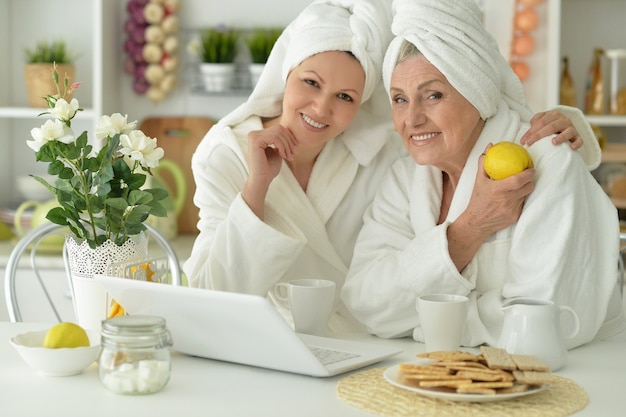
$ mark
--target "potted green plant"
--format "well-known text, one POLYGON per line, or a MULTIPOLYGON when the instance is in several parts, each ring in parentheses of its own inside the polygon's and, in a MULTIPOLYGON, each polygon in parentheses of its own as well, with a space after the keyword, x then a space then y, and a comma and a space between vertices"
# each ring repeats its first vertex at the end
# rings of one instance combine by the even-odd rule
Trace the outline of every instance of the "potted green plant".
POLYGON ((25 78, 28 94, 29 105, 33 107, 46 107, 46 96, 51 95, 58 94, 57 88, 52 78, 53 66, 56 62, 56 68, 61 77, 67 76, 67 79, 70 84, 74 82, 75 72, 75 68, 73 64, 74 56, 69 50, 66 43, 61 40, 55 41, 40 41, 32 48, 24 48, 25 60, 25 78))
POLYGON ((246 44, 250 53, 251 64, 250 65, 250 70, 252 86, 256 85, 261 74, 268 59, 272 49, 279 36, 281 35, 283 28, 271 27, 273 28, 259 28, 253 29, 245 39, 246 44))
POLYGON ((223 25, 202 29, 200 33, 199 56, 201 61, 200 70, 206 91, 218 92, 225 91, 231 88, 232 82, 234 77, 235 67, 234 61, 239 51, 238 47, 240 38, 240 30, 235 28, 227 27, 223 25))

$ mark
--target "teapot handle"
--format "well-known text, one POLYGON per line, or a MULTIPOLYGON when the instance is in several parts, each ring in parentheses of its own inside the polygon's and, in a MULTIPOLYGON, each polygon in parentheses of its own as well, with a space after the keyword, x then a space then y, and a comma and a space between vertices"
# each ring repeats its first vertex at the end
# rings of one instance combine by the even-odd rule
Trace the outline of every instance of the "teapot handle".
POLYGON ((171 175, 175 184, 175 189, 173 192, 172 200, 176 214, 180 214, 184 206, 187 191, 187 187, 184 174, 181 168, 177 164, 172 161, 164 159, 161 159, 158 166, 152 170, 157 176, 160 171, 168 171, 171 175))
POLYGON ((574 324, 574 327, 570 333, 566 335, 564 335, 565 339, 572 339, 578 334, 580 329, 580 325, 579 318, 577 314, 571 307, 562 305, 559 308, 562 315, 563 312, 567 312, 572 316, 574 324))
POLYGON ((32 207, 37 207, 40 203, 34 200, 23 201, 16 210, 14 217, 14 224, 15 228, 18 233, 18 236, 23 236, 26 232, 23 227, 21 219, 24 212, 28 209, 32 207))

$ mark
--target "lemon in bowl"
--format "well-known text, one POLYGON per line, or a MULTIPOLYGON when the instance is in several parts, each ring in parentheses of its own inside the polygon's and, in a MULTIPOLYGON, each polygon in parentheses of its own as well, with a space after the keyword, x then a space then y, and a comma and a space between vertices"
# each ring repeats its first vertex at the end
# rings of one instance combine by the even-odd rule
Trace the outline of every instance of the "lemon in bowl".
POLYGON ((49 376, 67 376, 80 374, 98 358, 101 349, 100 342, 100 335, 98 331, 87 331, 74 324, 68 325, 63 322, 48 329, 23 333, 11 338, 10 342, 26 363, 41 374, 49 376), (79 327, 82 331, 77 331, 75 327, 79 327))
POLYGON ((483 162, 485 171, 491 179, 498 180, 503 179, 516 174, 520 173, 526 169, 535 167, 533 161, 529 153, 526 148, 518 144, 510 142, 499 142, 488 149, 485 153, 485 157, 483 162))

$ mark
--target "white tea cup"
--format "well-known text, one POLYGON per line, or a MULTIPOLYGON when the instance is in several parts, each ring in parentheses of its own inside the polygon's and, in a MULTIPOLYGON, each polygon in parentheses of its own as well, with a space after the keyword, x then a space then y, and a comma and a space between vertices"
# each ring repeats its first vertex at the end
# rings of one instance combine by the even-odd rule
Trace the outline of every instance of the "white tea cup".
POLYGON ((426 352, 437 351, 444 351, 457 350, 460 346, 464 325, 466 319, 468 306, 468 298, 464 296, 449 294, 432 294, 418 297, 416 305, 425 345, 426 352))
POLYGON ((328 322, 333 311, 335 297, 336 283, 333 281, 321 279, 298 279, 285 283, 278 283, 275 287, 275 294, 277 298, 287 303, 290 307, 294 324, 294 330, 299 333, 323 336, 328 332, 328 322))

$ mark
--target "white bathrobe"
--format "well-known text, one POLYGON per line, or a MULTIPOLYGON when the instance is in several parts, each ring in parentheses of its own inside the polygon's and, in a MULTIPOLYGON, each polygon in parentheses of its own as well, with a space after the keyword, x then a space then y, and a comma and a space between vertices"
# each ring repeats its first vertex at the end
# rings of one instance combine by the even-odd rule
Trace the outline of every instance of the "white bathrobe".
POLYGON ((605 320, 610 297, 615 294, 619 228, 616 210, 605 193, 590 174, 578 153, 571 151, 567 145, 553 146, 547 137, 528 148, 536 166, 535 188, 526 201, 519 222, 491 236, 464 270, 460 274, 448 254, 447 228, 467 206, 475 180, 479 156, 487 144, 497 138, 519 139, 528 127, 502 102, 497 114, 488 120, 465 166, 445 223, 438 225, 442 192, 442 172, 435 167, 418 165, 408 156, 394 164, 366 215, 364 227, 357 241, 353 262, 342 293, 343 300, 356 317, 374 334, 387 338, 413 335, 416 340, 423 341, 415 304, 418 296, 427 293, 451 293, 469 296, 470 305, 462 342, 463 346, 475 346, 484 343, 494 344, 498 341, 503 320, 502 304, 508 299, 522 297, 552 300, 558 304, 571 306, 580 318, 580 333, 567 343, 569 349, 592 340, 605 320))
MULTIPOLYGON (((199 235, 195 243, 190 260, 184 265, 191 286, 268 296, 287 320, 292 321, 288 307, 274 295, 274 284, 300 278, 320 278, 333 280, 337 284, 336 313, 330 320, 331 331, 346 332, 364 330, 345 309, 339 295, 351 260, 354 243, 362 225, 363 213, 373 198, 381 180, 392 163, 405 153, 399 139, 384 140, 365 135, 360 142, 352 142, 348 147, 340 136, 327 143, 317 160, 305 194, 284 162, 280 173, 271 184, 266 200, 266 222, 257 218, 241 197, 241 191, 248 175, 247 154, 247 132, 262 128, 259 117, 253 116, 233 129, 223 126, 217 136, 215 131, 211 140, 202 142, 193 160, 193 169, 198 191, 195 196, 195 203, 200 209, 199 235)), ((388 124, 388 136, 392 135, 392 126, 388 124)))

